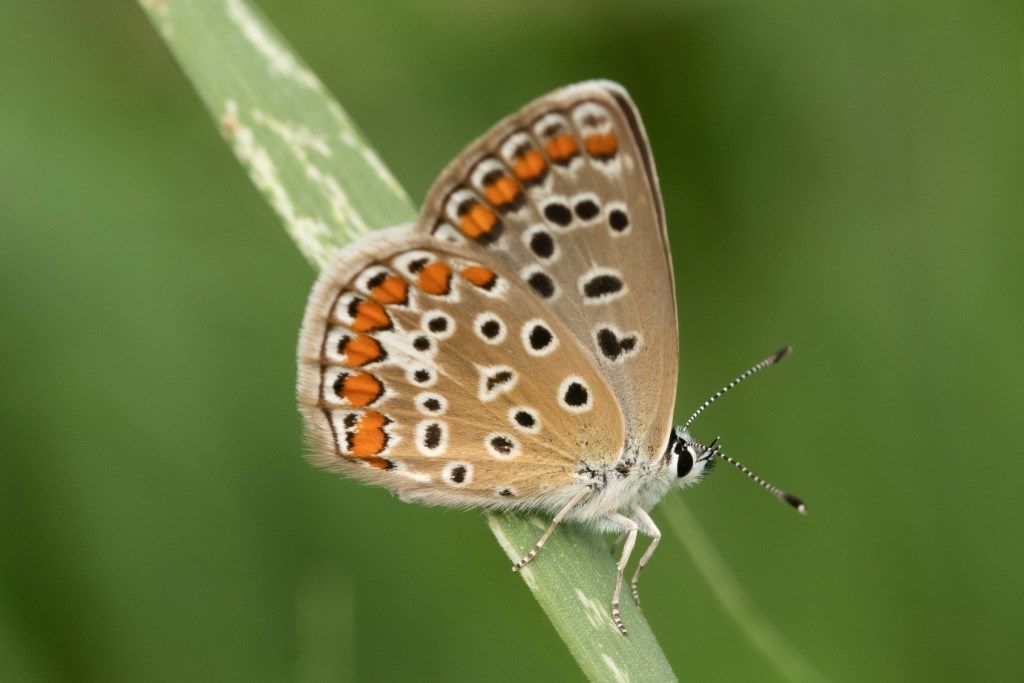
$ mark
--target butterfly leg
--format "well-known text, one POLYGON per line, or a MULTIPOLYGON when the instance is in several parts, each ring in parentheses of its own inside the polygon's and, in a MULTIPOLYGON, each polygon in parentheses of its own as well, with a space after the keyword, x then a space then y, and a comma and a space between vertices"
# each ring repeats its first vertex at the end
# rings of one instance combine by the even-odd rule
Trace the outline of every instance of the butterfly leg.
POLYGON ((591 492, 591 488, 587 487, 578 492, 565 506, 554 515, 550 524, 531 550, 513 565, 512 571, 517 572, 534 558, 544 546, 547 540, 561 521, 579 502, 583 497, 591 492))
POLYGON ((627 534, 617 566, 616 579, 613 595, 611 613, 614 624, 624 636, 628 636, 628 632, 621 618, 620 605, 621 592, 625 568, 635 545, 639 526, 634 520, 616 513, 612 513, 607 516, 608 520, 625 529, 627 534))
POLYGON ((631 581, 631 588, 634 601, 637 607, 640 608, 640 601, 637 587, 640 574, 653 555, 661 539, 661 532, 647 512, 642 508, 638 506, 634 506, 634 516, 643 528, 644 532, 652 537, 652 541, 639 561, 631 581))

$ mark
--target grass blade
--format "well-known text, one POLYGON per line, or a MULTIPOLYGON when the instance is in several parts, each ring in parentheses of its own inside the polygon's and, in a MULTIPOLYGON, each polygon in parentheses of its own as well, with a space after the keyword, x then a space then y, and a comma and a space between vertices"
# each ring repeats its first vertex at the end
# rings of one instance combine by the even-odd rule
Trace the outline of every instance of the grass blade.
MULTIPOLYGON (((318 267, 327 263, 335 249, 370 231, 411 220, 416 213, 407 196, 335 100, 256 9, 243 0, 202 1, 174 0, 139 0, 217 122, 222 133, 303 254, 318 267)), ((675 680, 671 668, 644 619, 630 604, 623 604, 623 615, 632 633, 628 639, 618 634, 608 612, 615 566, 601 536, 565 526, 553 535, 542 554, 523 571, 523 578, 586 674, 594 680, 675 680)), ((517 558, 536 541, 544 526, 539 520, 497 515, 488 518, 488 524, 510 558, 517 558)))
POLYGON ((680 496, 668 496, 661 504, 660 511, 668 520, 670 528, 677 537, 725 610, 762 654, 774 664, 784 676, 793 681, 818 681, 825 680, 755 607, 700 525, 680 496))
POLYGON ((323 266, 337 248, 375 229, 411 221, 417 214, 408 197, 338 103, 255 8, 243 0, 189 2, 185 0, 139 0, 217 122, 222 133, 303 254, 316 265, 323 266))

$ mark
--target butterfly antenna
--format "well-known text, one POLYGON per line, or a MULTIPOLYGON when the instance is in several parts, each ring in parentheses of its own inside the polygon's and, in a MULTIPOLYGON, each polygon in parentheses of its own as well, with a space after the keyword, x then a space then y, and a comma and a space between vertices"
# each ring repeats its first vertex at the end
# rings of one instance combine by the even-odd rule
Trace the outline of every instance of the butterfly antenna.
POLYGON ((753 473, 749 468, 739 461, 723 452, 717 446, 718 439, 716 438, 709 447, 706 459, 717 457, 727 462, 737 468, 758 485, 780 500, 787 503, 803 515, 807 515, 807 509, 805 503, 797 497, 782 490, 753 473))
POLYGON ((737 385, 756 373, 777 363, 791 353, 792 349, 790 346, 786 346, 769 356, 760 361, 739 375, 706 400, 687 420, 683 426, 683 430, 687 429, 698 416, 707 408, 719 398, 737 385))

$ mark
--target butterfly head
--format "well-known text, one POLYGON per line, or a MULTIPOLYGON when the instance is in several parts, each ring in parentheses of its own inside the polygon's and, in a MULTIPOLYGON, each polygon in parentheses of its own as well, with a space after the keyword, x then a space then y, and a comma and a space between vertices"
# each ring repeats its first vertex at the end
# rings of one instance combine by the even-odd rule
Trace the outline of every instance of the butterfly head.
POLYGON ((665 472, 673 478, 676 485, 680 487, 685 487, 698 483, 702 478, 705 472, 709 471, 715 464, 715 446, 717 439, 710 446, 705 446, 694 439, 683 426, 675 426, 672 430, 668 447, 665 455, 667 467, 665 472))
POLYGON ((710 470, 718 460, 723 460, 739 469, 749 478, 774 496, 785 502, 802 514, 806 514, 806 506, 803 501, 771 484, 754 473, 739 461, 724 453, 718 445, 719 441, 717 437, 707 446, 700 443, 691 436, 688 429, 694 421, 706 408, 739 383, 763 369, 775 364, 790 353, 790 347, 784 347, 742 373, 705 401, 682 426, 673 426, 665 455, 666 475, 674 478, 677 486, 683 487, 691 485, 700 481, 704 473, 710 470))

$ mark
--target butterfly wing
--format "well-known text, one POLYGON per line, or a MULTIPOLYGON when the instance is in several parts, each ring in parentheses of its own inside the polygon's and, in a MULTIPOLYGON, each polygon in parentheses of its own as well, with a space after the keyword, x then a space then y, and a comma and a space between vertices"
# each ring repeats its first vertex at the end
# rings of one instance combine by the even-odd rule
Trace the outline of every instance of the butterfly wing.
POLYGON ((611 82, 592 81, 557 90, 535 101, 499 123, 469 147, 448 167, 429 192, 416 229, 451 241, 469 243, 508 266, 587 349, 623 407, 627 457, 659 458, 669 437, 675 400, 678 344, 674 282, 661 197, 651 152, 638 112, 625 90, 611 82))
POLYGON ((310 296, 300 337, 298 394, 308 437, 320 464, 397 491, 405 498, 446 505, 536 506, 547 498, 553 506, 577 485, 586 485, 587 468, 615 462, 623 446, 623 426, 618 402, 588 353, 553 312, 522 283, 517 274, 488 254, 400 229, 381 232, 343 251, 319 279, 310 296))

